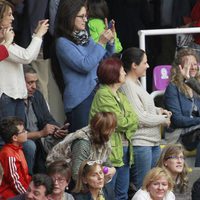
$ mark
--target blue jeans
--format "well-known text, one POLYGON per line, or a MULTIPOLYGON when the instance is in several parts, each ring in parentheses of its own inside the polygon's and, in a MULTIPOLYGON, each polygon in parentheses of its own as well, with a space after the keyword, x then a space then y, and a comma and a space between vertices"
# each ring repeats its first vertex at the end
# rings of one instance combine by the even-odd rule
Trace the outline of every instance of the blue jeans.
POLYGON ((24 102, 24 100, 22 99, 14 99, 10 97, 3 93, 0 99, 0 118, 2 118, 10 116, 16 116, 22 119, 23 120, 25 120, 24 102))
POLYGON ((88 125, 89 118, 89 114, 91 106, 94 96, 96 92, 95 88, 88 97, 82 102, 79 105, 72 109, 72 111, 66 113, 67 119, 70 125, 69 128, 69 132, 74 132, 79 129, 83 128, 83 127, 88 125))
POLYGON ((155 167, 160 155, 161 149, 160 151, 160 146, 135 146, 133 147, 134 153, 134 163, 133 167, 131 171, 131 179, 138 190, 142 186, 143 180, 145 176, 151 168, 155 167))
POLYGON ((29 140, 29 139, 24 143, 23 144, 23 150, 28 166, 30 176, 31 175, 33 175, 33 170, 35 158, 36 149, 36 145, 34 141, 33 140, 29 140))
POLYGON ((111 183, 115 193, 115 200, 126 200, 128 199, 128 195, 129 181, 130 175, 129 158, 129 148, 127 147, 123 147, 123 159, 124 165, 121 167, 116 167, 116 173, 113 177, 111 183))

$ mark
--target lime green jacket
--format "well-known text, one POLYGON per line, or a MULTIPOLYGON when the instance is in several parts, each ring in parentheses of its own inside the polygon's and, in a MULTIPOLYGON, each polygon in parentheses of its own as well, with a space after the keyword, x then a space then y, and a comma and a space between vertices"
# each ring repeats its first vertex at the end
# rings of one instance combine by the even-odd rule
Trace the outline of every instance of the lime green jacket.
MULTIPOLYGON (((105 29, 105 24, 103 20, 95 18, 91 18, 88 23, 90 34, 92 38, 95 42, 98 42, 100 36, 105 29)), ((117 37, 117 33, 115 36, 115 53, 118 53, 122 51, 122 49, 123 49, 119 40, 117 37)))
POLYGON ((117 127, 115 131, 111 136, 111 140, 112 152, 110 158, 110 160, 115 167, 120 167, 124 165, 122 158, 123 158, 123 146, 122 141, 121 134, 125 134, 125 136, 128 140, 129 142, 130 154, 130 165, 133 164, 133 152, 131 142, 131 140, 138 126, 138 120, 136 115, 128 101, 128 100, 125 95, 118 91, 117 93, 118 97, 115 96, 108 85, 101 85, 95 96, 91 107, 90 114, 90 118, 91 118, 98 112, 112 112, 116 114, 117 118, 117 127))

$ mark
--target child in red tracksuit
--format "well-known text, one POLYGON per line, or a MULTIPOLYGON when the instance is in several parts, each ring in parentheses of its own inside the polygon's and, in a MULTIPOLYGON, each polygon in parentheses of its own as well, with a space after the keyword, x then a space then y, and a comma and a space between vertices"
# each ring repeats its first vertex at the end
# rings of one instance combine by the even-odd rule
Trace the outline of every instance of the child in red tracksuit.
POLYGON ((1 200, 5 200, 16 195, 25 193, 28 187, 31 180, 31 176, 28 173, 28 167, 22 149, 22 143, 26 141, 27 139, 27 132, 24 128, 23 121, 20 119, 16 117, 9 117, 2 120, 1 119, 0 126, 0 135, 6 144, 3 147, 0 152, 0 162, 3 168, 4 172, 2 183, 0 186, 0 190, 1 200))

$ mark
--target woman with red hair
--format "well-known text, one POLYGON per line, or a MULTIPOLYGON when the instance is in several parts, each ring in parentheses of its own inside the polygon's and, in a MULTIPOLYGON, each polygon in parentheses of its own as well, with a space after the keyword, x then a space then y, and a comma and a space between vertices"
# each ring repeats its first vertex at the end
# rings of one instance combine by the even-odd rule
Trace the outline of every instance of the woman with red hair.
POLYGON ((132 137, 136 130, 138 125, 138 121, 137 117, 127 99, 125 95, 118 91, 120 87, 125 81, 125 72, 120 59, 116 58, 108 58, 101 62, 98 68, 97 73, 98 79, 101 85, 95 96, 91 107, 90 114, 91 117, 95 115, 95 113, 100 112, 112 112, 116 114, 117 118, 117 126, 114 134, 111 135, 111 142, 112 150, 110 160, 116 169, 116 173, 112 180, 111 184, 113 185, 115 192, 116 199, 128 199, 129 175, 129 168, 133 161, 133 154, 131 142, 132 137))

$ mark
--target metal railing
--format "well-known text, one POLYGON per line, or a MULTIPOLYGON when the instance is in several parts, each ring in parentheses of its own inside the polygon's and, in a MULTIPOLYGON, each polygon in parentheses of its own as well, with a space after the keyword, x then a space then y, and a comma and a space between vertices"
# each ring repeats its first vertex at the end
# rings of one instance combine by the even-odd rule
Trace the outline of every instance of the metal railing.
MULTIPOLYGON (((200 27, 197 27, 193 28, 179 28, 163 29, 158 29, 146 30, 142 30, 138 31, 139 39, 139 47, 144 50, 145 50, 145 37, 147 36, 164 35, 168 35, 188 33, 200 33, 200 27)), ((141 83, 146 90, 146 77, 142 77, 141 79, 141 83)))

